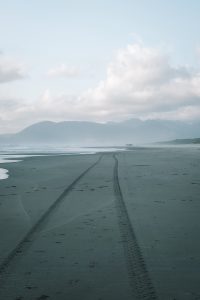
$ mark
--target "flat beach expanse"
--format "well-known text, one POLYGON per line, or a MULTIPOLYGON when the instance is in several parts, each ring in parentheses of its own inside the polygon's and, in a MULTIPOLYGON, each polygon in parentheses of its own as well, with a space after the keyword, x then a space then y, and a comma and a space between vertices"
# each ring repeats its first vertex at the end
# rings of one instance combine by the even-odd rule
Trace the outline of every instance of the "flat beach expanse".
POLYGON ((9 170, 9 179, 0 180, 0 300, 40 300, 44 299, 63 300, 125 300, 136 299, 187 300, 200 299, 200 220, 200 147, 171 148, 136 148, 131 151, 77 155, 58 155, 31 157, 25 157, 22 161, 10 164, 5 163, 0 166, 9 170))

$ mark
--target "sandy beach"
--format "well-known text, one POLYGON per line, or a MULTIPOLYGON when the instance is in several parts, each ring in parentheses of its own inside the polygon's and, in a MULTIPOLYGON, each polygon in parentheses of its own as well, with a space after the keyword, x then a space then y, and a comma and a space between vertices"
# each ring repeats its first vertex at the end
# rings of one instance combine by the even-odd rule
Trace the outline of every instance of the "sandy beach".
POLYGON ((19 162, 8 164, 1 164, 1 167, 9 170, 9 178, 0 181, 0 300, 40 300, 45 299, 94 300, 165 299, 187 300, 200 299, 199 279, 200 275, 200 243, 199 239, 200 225, 199 219, 200 205, 199 197, 200 191, 200 151, 198 147, 172 148, 136 148, 132 151, 99 154, 28 157, 19 162))

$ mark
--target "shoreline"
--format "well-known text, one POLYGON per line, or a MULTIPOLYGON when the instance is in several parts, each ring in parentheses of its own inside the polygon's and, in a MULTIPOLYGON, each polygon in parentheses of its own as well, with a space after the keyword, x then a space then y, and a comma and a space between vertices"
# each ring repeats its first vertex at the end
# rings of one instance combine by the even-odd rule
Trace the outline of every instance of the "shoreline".
MULTIPOLYGON (((92 155, 100 153, 110 153, 119 151, 119 149, 124 150, 122 147, 91 147, 73 148, 72 146, 71 150, 69 147, 68 151, 62 152, 63 151, 58 151, 56 148, 51 151, 49 151, 48 147, 44 152, 44 149, 42 153, 41 150, 36 150, 32 152, 26 151, 28 150, 20 151, 13 148, 11 148, 0 152, 0 167, 2 163, 3 164, 7 164, 19 162, 28 157, 55 156, 60 156, 87 155, 92 155), (96 149, 96 151, 91 151, 91 149, 96 149)), ((9 172, 8 168, 0 168, 0 180, 7 179, 9 176, 9 172)))

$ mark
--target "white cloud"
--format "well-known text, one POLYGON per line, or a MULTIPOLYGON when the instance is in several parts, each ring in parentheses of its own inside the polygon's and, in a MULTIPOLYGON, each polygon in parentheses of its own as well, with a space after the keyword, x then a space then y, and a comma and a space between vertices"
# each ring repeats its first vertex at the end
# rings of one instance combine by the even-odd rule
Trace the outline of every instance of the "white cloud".
POLYGON ((16 62, 16 61, 13 60, 4 56, 2 52, 0 52, 0 83, 11 82, 9 81, 19 80, 24 78, 27 76, 26 74, 24 65, 16 62))
POLYGON ((59 66, 51 69, 47 72, 47 75, 50 77, 65 77, 69 78, 78 77, 80 74, 80 69, 77 67, 71 66, 67 66, 64 64, 63 64, 59 66))
MULTIPOLYGON (((200 101, 200 72, 192 70, 185 66, 175 66, 171 65, 169 57, 158 50, 153 48, 147 48, 140 44, 128 45, 127 48, 120 50, 114 61, 108 66, 106 79, 100 83, 95 89, 88 90, 82 97, 83 103, 86 104, 95 111, 98 110, 99 117, 105 118, 107 120, 125 119, 130 117, 147 118, 155 113, 158 118, 160 113, 170 118, 170 113, 177 112, 177 120, 182 109, 193 106, 199 109, 200 101)), ((184 117, 187 118, 186 112, 184 117)))
MULTIPOLYGON (((56 121, 67 120, 90 120, 103 122, 112 120, 117 121, 130 118, 153 119, 169 119, 192 120, 200 118, 200 70, 195 70, 185 66, 175 66, 171 64, 170 57, 157 49, 145 47, 141 43, 137 43, 120 50, 112 62, 108 65, 106 78, 102 81, 94 88, 89 89, 80 95, 52 94, 50 90, 46 90, 43 95, 36 100, 29 103, 17 100, 18 104, 13 113, 4 102, 4 111, 2 118, 6 116, 13 125, 17 122, 18 126, 24 126, 42 120, 52 120, 56 121)), ((59 68, 54 70, 53 76, 58 76, 59 68)), ((61 70, 65 73, 66 70, 64 66, 61 70)))
MULTIPOLYGON (((12 97, 14 98, 1 96, 0 99, 0 133, 4 133, 15 132, 22 128, 24 126, 26 126, 27 122, 23 123, 23 120, 25 116, 25 111, 27 111, 30 119, 30 107, 31 109, 30 103, 29 103, 23 99, 12 97)), ((31 120, 31 124, 35 121, 31 120)))

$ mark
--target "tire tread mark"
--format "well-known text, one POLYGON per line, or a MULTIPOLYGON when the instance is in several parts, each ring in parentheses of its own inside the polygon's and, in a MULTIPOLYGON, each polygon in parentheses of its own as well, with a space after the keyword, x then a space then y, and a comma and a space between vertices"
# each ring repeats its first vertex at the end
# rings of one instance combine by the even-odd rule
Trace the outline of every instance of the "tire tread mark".
POLYGON ((10 253, 9 253, 0 266, 0 275, 2 275, 6 270, 9 265, 12 261, 18 254, 18 253, 23 254, 23 250, 22 252, 24 246, 29 244, 31 238, 35 232, 37 232, 40 227, 59 205, 62 201, 71 191, 81 178, 83 177, 93 168, 100 162, 103 156, 102 154, 95 163, 94 163, 84 171, 66 188, 61 194, 49 207, 42 215, 39 219, 29 230, 10 253))
POLYGON ((133 299, 146 299, 150 300, 153 299, 157 299, 156 293, 154 289, 153 285, 150 279, 142 253, 138 244, 137 239, 132 226, 125 203, 123 197, 119 181, 118 170, 118 160, 115 154, 112 154, 115 162, 114 169, 114 191, 116 199, 116 205, 118 216, 120 231, 122 239, 127 266, 129 279, 130 280, 130 284, 132 291, 133 299))

